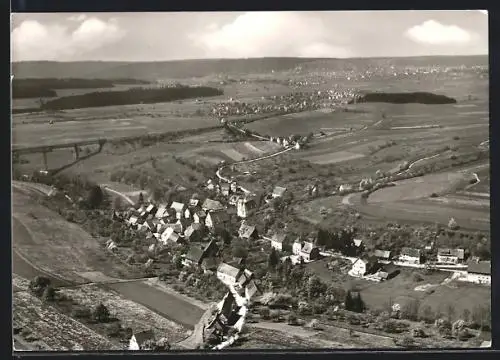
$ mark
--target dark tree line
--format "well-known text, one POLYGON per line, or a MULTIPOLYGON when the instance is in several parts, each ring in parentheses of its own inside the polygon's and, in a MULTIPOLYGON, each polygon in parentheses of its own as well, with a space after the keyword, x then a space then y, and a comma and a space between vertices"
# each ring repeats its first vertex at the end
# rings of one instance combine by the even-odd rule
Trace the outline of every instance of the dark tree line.
POLYGON ((207 87, 178 87, 174 88, 162 88, 150 89, 136 88, 123 91, 94 92, 78 95, 68 96, 49 101, 42 105, 42 109, 49 110, 56 110, 80 108, 119 105, 125 105, 145 103, 149 104, 153 103, 173 101, 192 98, 214 96, 222 95, 223 91, 215 88, 207 87))
POLYGON ((350 104, 357 102, 361 103, 366 102, 379 102, 401 104, 410 103, 433 104, 449 104, 458 102, 454 99, 443 95, 434 94, 425 92, 415 92, 411 93, 369 93, 355 100, 351 100, 350 104))

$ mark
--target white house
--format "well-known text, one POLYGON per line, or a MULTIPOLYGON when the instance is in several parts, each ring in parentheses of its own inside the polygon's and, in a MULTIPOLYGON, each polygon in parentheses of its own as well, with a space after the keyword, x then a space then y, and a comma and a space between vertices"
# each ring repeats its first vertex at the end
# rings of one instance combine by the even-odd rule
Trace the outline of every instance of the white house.
POLYGON ((144 349, 143 345, 147 342, 146 341, 150 340, 154 341, 154 334, 152 330, 148 330, 139 332, 133 334, 129 342, 129 346, 128 350, 140 350, 144 349))
POLYGON ((173 228, 169 227, 162 233, 160 237, 160 241, 165 245, 169 242, 176 242, 179 240, 180 236, 175 232, 173 228))
POLYGON ((468 267, 466 280, 474 283, 491 285, 491 261, 483 261, 479 262, 473 262, 469 263, 468 267))
POLYGON ((296 239, 293 244, 292 247, 292 253, 295 255, 300 255, 300 254, 303 244, 300 240, 301 239, 296 239))
POLYGON ((422 258, 420 249, 415 249, 413 248, 403 247, 399 259, 400 261, 409 263, 410 264, 420 264, 422 258))
POLYGON ((279 251, 283 251, 283 243, 285 242, 286 238, 286 234, 280 233, 278 234, 274 234, 271 238, 271 247, 279 251))
POLYGON ((183 216, 184 211, 186 207, 186 205, 182 203, 176 202, 174 201, 171 205, 170 209, 171 208, 174 209, 176 212, 176 218, 179 219, 183 216))
POLYGON ((237 216, 241 218, 245 218, 249 215, 250 211, 256 208, 256 204, 254 200, 250 198, 241 198, 237 200, 237 216))
POLYGON ((191 210, 188 208, 186 208, 184 212, 184 218, 186 219, 190 219, 191 217, 191 210))
POLYGON ((351 276, 355 276, 362 277, 362 276, 375 273, 379 269, 378 262, 376 257, 368 257, 366 258, 358 258, 353 264, 351 269, 349 273, 351 276))
POLYGON ((437 259, 438 263, 445 264, 457 264, 463 261, 464 259, 464 249, 456 249, 440 248, 439 250, 438 248, 437 259))

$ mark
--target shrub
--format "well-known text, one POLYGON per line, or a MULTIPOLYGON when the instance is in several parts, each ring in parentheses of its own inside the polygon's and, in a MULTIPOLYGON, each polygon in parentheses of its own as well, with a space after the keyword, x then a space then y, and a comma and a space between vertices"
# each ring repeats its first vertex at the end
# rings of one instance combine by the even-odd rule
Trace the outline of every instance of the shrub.
POLYGON ((289 325, 293 325, 294 326, 298 325, 298 320, 297 315, 293 312, 292 312, 288 315, 288 319, 287 320, 289 325))
POLYGON ((104 304, 100 303, 101 304, 97 305, 92 314, 93 319, 97 321, 97 322, 104 323, 108 322, 110 319, 110 313, 108 309, 104 304))
POLYGON ((271 319, 270 318, 270 310, 267 308, 261 308, 259 312, 262 319, 267 320, 271 319))
POLYGON ((55 290, 52 286, 47 286, 44 290, 42 296, 43 301, 51 302, 55 300, 56 291, 55 290))

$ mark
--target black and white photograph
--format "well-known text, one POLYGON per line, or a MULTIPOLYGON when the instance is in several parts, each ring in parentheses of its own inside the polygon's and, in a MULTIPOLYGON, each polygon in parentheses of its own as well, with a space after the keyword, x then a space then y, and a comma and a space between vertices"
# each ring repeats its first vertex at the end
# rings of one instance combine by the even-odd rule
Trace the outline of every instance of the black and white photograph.
POLYGON ((491 278, 488 11, 484 10, 329 11, 13 13, 11 17, 12 301, 13 350, 17 351, 180 351, 338 349, 474 349, 491 347, 491 278))

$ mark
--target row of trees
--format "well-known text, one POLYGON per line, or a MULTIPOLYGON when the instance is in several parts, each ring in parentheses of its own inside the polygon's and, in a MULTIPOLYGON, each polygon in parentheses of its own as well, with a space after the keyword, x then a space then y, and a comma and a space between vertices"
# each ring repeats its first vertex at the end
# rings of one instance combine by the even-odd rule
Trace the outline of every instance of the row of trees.
POLYGON ((326 249, 330 249, 341 252, 344 255, 348 256, 352 256, 356 255, 357 249, 354 243, 354 238, 356 233, 355 229, 342 229, 338 231, 334 230, 332 231, 322 228, 318 230, 317 237, 317 245, 321 246, 325 246, 326 249))

